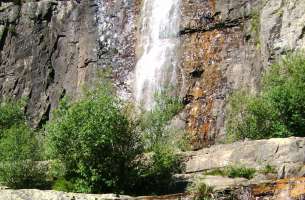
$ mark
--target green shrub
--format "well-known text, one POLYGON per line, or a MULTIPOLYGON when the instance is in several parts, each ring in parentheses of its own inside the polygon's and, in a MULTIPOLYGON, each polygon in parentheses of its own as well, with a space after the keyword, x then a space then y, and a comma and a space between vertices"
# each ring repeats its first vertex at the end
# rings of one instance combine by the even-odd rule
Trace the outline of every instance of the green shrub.
POLYGON ((60 191, 69 192, 74 191, 74 184, 69 181, 68 181, 62 177, 55 181, 52 187, 52 190, 60 191))
POLYGON ((286 126, 287 130, 295 136, 299 136, 304 137, 305 135, 305 58, 304 53, 294 53, 296 54, 291 54, 285 57, 279 62, 271 67, 264 77, 263 84, 263 88, 262 95, 279 113, 281 122, 286 126))
POLYGON ((265 99, 261 97, 252 96, 243 91, 239 91, 232 95, 229 100, 228 118, 226 126, 227 134, 227 140, 230 142, 247 138, 250 139, 259 139, 277 137, 286 137, 290 135, 285 126, 280 120, 280 115, 278 111, 273 108, 272 104, 265 99))
POLYGON ((55 163, 51 170, 50 175, 55 177, 56 181, 53 188, 58 190, 93 193, 106 192, 110 192, 136 194, 157 194, 166 193, 170 188, 173 182, 172 175, 180 170, 180 160, 175 156, 173 148, 169 144, 165 132, 170 119, 177 113, 181 105, 177 106, 178 99, 165 96, 159 98, 157 105, 153 110, 139 116, 134 114, 135 107, 130 104, 126 106, 112 94, 115 94, 107 80, 103 79, 101 84, 97 85, 95 89, 87 89, 85 97, 77 102, 71 103, 64 99, 55 112, 52 119, 45 128, 47 137, 46 148, 49 158, 60 161, 55 163))
POLYGON ((136 174, 134 182, 135 184, 132 189, 131 193, 139 195, 152 194, 167 194, 172 192, 173 184, 174 184, 173 175, 181 172, 182 167, 179 159, 174 153, 172 149, 165 146, 154 147, 154 151, 149 154, 147 158, 142 160, 142 161, 135 170, 136 174))
POLYGON ((204 183, 201 179, 196 179, 192 184, 188 186, 187 191, 193 196, 193 200, 213 200, 213 194, 214 190, 213 187, 210 186, 204 183))
POLYGON ((257 171, 253 168, 250 168, 234 166, 231 166, 226 169, 226 173, 228 177, 233 178, 242 177, 248 179, 252 179, 254 176, 256 172, 257 171))
POLYGON ((20 124, 24 124, 25 122, 25 118, 23 110, 24 102, 25 101, 20 101, 16 102, 12 101, 5 101, 0 103, 0 137, 1 137, 4 131, 14 125, 20 124))
POLYGON ((246 92, 240 91, 233 94, 229 100, 228 117, 226 127, 228 139, 230 141, 238 140, 247 138, 252 139, 259 139, 276 137, 305 136, 305 57, 302 52, 288 55, 272 66, 263 77, 262 90, 257 96, 247 94, 246 92))
POLYGON ((252 179, 254 176, 256 172, 257 171, 253 168, 249 168, 241 166, 229 166, 223 169, 216 169, 205 172, 204 175, 221 176, 233 178, 241 177, 249 179, 252 179))
POLYGON ((90 90, 84 98, 79 101, 69 105, 64 101, 52 120, 46 127, 49 154, 54 158, 59 159, 64 165, 66 170, 65 175, 66 180, 73 183, 75 192, 119 192, 124 189, 127 183, 125 179, 132 168, 133 161, 140 151, 140 147, 138 138, 134 132, 130 129, 128 120, 120 111, 120 103, 107 88, 101 86, 94 90, 90 90))
POLYGON ((0 149, 0 182, 5 185, 12 188, 30 188, 34 187, 38 188, 42 188, 46 186, 44 168, 44 166, 38 164, 40 157, 39 150, 39 146, 33 131, 26 123, 22 108, 23 102, 5 102, 0 104, 0 124, 1 128, 0 149))

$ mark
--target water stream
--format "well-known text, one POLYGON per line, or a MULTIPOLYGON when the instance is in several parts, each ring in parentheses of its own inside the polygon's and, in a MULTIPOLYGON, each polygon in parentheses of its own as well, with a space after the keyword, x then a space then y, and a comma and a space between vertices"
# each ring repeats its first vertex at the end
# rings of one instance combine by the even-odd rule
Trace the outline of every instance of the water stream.
POLYGON ((144 0, 141 15, 140 33, 138 43, 139 58, 135 70, 135 78, 134 93, 137 103, 142 105, 146 109, 151 109, 154 105, 154 97, 155 93, 163 88, 177 85, 177 51, 179 43, 178 37, 180 17, 180 0, 144 0))

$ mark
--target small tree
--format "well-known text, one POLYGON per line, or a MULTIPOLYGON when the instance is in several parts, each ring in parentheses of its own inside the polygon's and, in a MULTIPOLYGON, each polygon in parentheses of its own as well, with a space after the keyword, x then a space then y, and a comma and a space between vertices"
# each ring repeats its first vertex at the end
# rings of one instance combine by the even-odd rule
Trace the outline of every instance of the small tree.
POLYGON ((55 114, 54 118, 46 127, 46 129, 51 156, 60 160, 65 166, 66 171, 65 178, 74 184, 74 191, 81 192, 121 192, 126 186, 127 182, 125 181, 128 176, 129 171, 133 168, 133 162, 141 149, 139 143, 138 138, 130 128, 128 120, 120 111, 120 101, 116 99, 107 87, 99 86, 97 89, 89 90, 85 97, 79 101, 70 104, 64 103, 55 114))
POLYGON ((274 64, 264 77, 263 82, 263 87, 262 96, 272 105, 274 109, 278 111, 282 122, 293 135, 298 136, 305 137, 305 56, 303 51, 298 53, 290 54, 286 56, 282 59, 278 63, 274 64))
POLYGON ((280 120, 280 115, 278 111, 267 101, 263 98, 249 95, 244 91, 240 91, 235 93, 231 96, 229 100, 230 102, 228 112, 228 118, 226 126, 227 130, 227 139, 231 142, 237 140, 241 140, 246 138, 251 139, 259 139, 277 137, 285 137, 290 136, 284 124, 280 120))

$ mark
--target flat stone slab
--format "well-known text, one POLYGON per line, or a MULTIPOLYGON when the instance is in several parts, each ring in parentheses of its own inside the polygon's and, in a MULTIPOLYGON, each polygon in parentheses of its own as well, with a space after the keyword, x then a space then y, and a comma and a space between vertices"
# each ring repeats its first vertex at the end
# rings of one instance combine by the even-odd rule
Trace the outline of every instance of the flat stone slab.
POLYGON ((45 191, 41 190, 32 189, 14 190, 6 189, 8 190, 0 190, 0 200, 179 200, 191 200, 187 194, 178 194, 158 196, 149 196, 133 197, 124 195, 108 194, 89 194, 69 193, 56 191, 46 190, 45 191))
POLYGON ((118 196, 114 194, 104 194, 100 195, 88 194, 83 194, 69 193, 53 191, 45 191, 33 189, 26 189, 24 190, 1 190, 0 193, 0 200, 113 200, 117 199, 122 200, 128 200, 133 199, 132 197, 128 196, 118 196))
POLYGON ((236 142, 231 144, 225 144, 217 145, 197 151, 189 152, 184 153, 186 169, 185 174, 196 173, 212 169, 222 168, 228 166, 234 166, 239 165, 260 170, 269 165, 273 166, 277 170, 278 178, 285 178, 289 177, 302 176, 304 164, 305 158, 305 138, 291 137, 292 138, 275 139, 251 141, 236 142))

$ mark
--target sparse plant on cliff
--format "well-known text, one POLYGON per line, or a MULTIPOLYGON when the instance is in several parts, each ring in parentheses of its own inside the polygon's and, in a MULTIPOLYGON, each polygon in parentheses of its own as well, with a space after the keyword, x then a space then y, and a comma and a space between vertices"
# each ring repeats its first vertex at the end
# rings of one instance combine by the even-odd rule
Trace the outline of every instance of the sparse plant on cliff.
POLYGON ((269 174, 276 174, 277 172, 276 167, 269 164, 265 165, 265 166, 260 172, 266 175, 269 174))
POLYGON ((155 95, 155 99, 156 103, 152 110, 143 112, 141 118, 140 116, 139 125, 141 134, 144 136, 145 149, 150 152, 154 147, 154 146, 167 143, 172 132, 171 128, 169 124, 173 117, 179 113, 183 106, 179 97, 171 95, 169 93, 170 88, 159 91, 155 95))
POLYGON ((303 52, 291 54, 285 56, 277 63, 271 66, 269 70, 265 74, 263 78, 262 91, 256 96, 248 94, 242 91, 236 92, 232 95, 229 101, 228 118, 226 128, 229 141, 230 140, 238 140, 247 138, 252 139, 259 139, 277 137, 299 136, 304 137, 305 129, 305 57, 303 52))
POLYGON ((257 171, 253 168, 249 168, 242 166, 230 166, 226 168, 226 173, 228 177, 232 178, 243 177, 241 178, 251 179, 253 178, 256 172, 257 171))
POLYGON ((256 10, 253 10, 251 13, 251 32, 254 36, 254 38, 257 48, 260 48, 260 34, 261 28, 260 11, 256 10))

